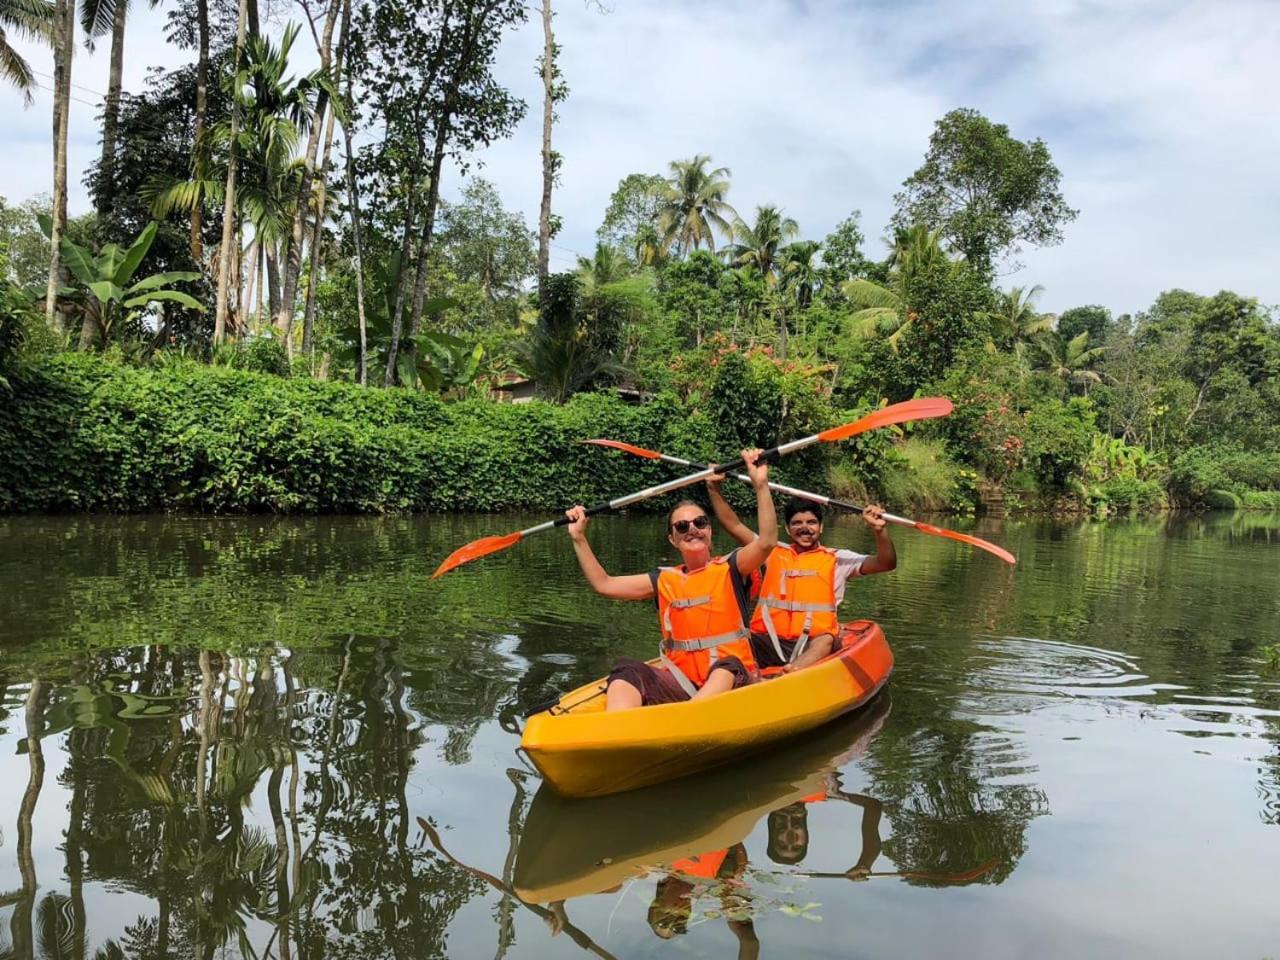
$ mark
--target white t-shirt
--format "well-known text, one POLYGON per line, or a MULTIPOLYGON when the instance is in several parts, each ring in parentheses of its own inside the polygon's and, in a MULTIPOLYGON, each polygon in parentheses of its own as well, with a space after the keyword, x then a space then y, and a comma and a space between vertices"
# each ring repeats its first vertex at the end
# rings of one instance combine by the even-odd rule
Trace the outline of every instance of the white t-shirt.
MULTIPOLYGON (((836 565, 834 579, 834 586, 835 602, 838 607, 844 596, 847 579, 861 575, 861 569, 863 562, 870 556, 844 549, 835 549, 836 565)), ((790 547, 790 544, 780 542, 779 546, 790 547)))

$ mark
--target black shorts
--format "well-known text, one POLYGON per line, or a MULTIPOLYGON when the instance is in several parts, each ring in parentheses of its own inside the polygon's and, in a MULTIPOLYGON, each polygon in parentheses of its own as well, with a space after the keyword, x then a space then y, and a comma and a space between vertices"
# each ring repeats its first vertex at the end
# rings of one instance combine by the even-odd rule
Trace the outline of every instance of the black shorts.
MULTIPOLYGON (((796 645, 798 641, 779 638, 779 643, 787 660, 779 661, 777 652, 771 639, 767 633, 760 633, 752 632, 750 636, 750 643, 753 655, 759 669, 773 668, 786 666, 793 656, 796 645)), ((821 636, 830 636, 830 634, 822 634, 821 636)))
MULTIPOLYGON (((608 676, 606 684, 611 683, 615 680, 624 680, 637 688, 642 696, 642 705, 682 702, 690 698, 678 681, 670 675, 666 669, 628 658, 623 658, 616 663, 608 676)), ((733 689, 752 683, 752 676, 738 656, 720 658, 712 664, 709 672, 718 669, 729 669, 734 675, 733 689)))

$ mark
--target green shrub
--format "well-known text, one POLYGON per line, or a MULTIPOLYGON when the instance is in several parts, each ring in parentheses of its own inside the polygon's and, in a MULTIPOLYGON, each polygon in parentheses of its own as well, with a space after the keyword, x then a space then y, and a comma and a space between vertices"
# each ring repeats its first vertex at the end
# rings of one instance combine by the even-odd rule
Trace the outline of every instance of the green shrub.
POLYGON ((937 511, 949 507, 953 495, 958 469, 947 453, 942 441, 909 438, 892 448, 891 455, 880 474, 878 485, 887 504, 902 509, 937 511))
POLYGON ((1241 499, 1244 509, 1263 511, 1280 511, 1280 491, 1274 490, 1258 491, 1251 490, 1241 493, 1241 499))
MULTIPOLYGON (((7 373, 14 389, 0 410, 0 510, 149 510, 322 512, 353 511, 552 509, 611 498, 679 476, 681 469, 578 443, 588 437, 613 437, 694 459, 728 459, 743 438, 704 412, 690 411, 672 394, 642 406, 630 406, 611 394, 583 394, 561 407, 539 402, 516 405, 477 400, 448 404, 433 395, 407 390, 366 390, 350 385, 297 380, 174 359, 157 366, 138 367, 95 356, 65 354, 23 364, 7 373)), ((778 465, 778 478, 800 485, 816 476, 797 456, 778 465)), ((646 505, 661 510, 667 500, 646 505)))
POLYGON ((1232 491, 1223 489, 1215 489, 1207 492, 1203 499, 1204 504, 1211 509, 1220 510, 1237 510, 1243 505, 1242 498, 1232 491))
POLYGON ((233 365, 238 369, 287 377, 291 374, 289 357, 282 343, 271 335, 254 337, 241 347, 238 351, 233 365))

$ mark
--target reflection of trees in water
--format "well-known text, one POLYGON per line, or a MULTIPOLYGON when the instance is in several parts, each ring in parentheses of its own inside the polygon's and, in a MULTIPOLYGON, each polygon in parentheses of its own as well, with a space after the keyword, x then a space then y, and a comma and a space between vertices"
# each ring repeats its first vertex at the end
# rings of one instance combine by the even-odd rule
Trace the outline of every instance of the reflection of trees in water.
MULTIPOLYGON (((31 774, 20 807, 17 847, 22 886, 14 895, 7 956, 85 956, 84 882, 106 883, 148 897, 155 904, 97 952, 99 957, 211 957, 222 955, 297 957, 443 955, 450 918, 477 891, 479 883, 411 840, 406 784, 423 736, 407 706, 402 667, 391 643, 347 643, 323 656, 313 650, 307 661, 318 682, 299 684, 293 659, 176 653, 154 646, 80 657, 56 684, 35 680, 25 697, 31 774), (31 832, 44 774, 42 742, 59 735, 67 761, 58 779, 69 795, 63 846, 68 893, 38 901, 31 832), (249 802, 265 795, 265 811, 257 821, 249 802), (39 942, 48 924, 50 950, 39 942)), ((473 699, 472 710, 493 710, 473 699)))
POLYGON ((1008 782, 1007 747, 977 725, 951 718, 944 703, 899 699, 901 708, 873 743, 863 766, 871 779, 866 791, 883 803, 892 821, 892 836, 884 842, 884 850, 901 869, 938 874, 962 873, 993 859, 1000 862, 982 881, 1000 883, 1012 873, 1025 850, 1026 829, 1032 819, 1050 812, 1047 797, 1038 786, 1008 782), (912 716, 925 709, 929 716, 912 716))

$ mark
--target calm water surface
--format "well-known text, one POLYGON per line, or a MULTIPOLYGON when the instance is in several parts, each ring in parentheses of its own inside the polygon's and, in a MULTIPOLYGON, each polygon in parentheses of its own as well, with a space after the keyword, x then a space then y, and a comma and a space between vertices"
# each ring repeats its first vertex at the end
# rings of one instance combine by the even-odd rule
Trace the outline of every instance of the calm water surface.
MULTIPOLYGON (((886 694, 860 714, 728 771, 602 801, 565 803, 548 794, 516 751, 522 711, 605 672, 615 655, 649 656, 656 631, 651 606, 602 601, 583 586, 564 535, 546 535, 434 583, 427 576, 449 549, 471 538, 524 526, 526 517, 360 519, 0 518, 0 957, 804 957, 1263 957, 1280 955, 1280 682, 1261 647, 1280 641, 1280 517, 1228 516, 1075 526, 1005 522, 976 528, 1019 554, 1016 570, 960 546, 898 531, 899 570, 852 584, 843 612, 881 622, 899 663, 886 694)), ((631 573, 652 565, 662 543, 660 520, 632 517, 595 521, 591 536, 608 568, 631 573)), ((871 538, 856 519, 829 527, 829 544, 867 548, 871 538)))

